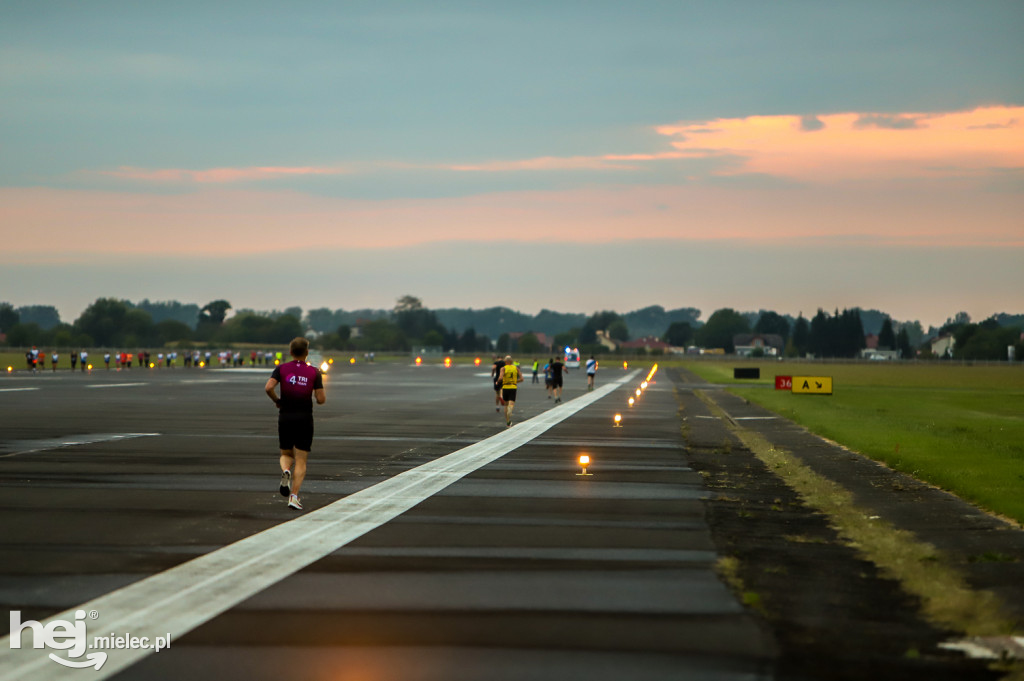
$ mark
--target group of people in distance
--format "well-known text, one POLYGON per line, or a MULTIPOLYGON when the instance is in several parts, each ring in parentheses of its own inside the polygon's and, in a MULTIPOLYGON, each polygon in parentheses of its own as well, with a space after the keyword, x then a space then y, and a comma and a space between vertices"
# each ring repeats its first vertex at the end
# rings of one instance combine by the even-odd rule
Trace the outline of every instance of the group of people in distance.
MULTIPOLYGON (((291 360, 275 367, 265 386, 265 392, 279 410, 278 425, 281 475, 278 492, 287 499, 288 508, 302 510, 299 492, 306 476, 307 462, 313 439, 313 401, 322 406, 326 400, 323 375, 320 369, 307 363, 309 340, 298 336, 289 345, 291 360)), ((490 377, 494 383, 496 411, 505 410, 506 427, 510 427, 519 384, 524 381, 523 372, 510 355, 501 360, 495 355, 490 377)), ((559 404, 562 400, 563 376, 567 369, 564 362, 553 356, 544 367, 545 382, 549 398, 559 404)), ((592 355, 586 366, 589 390, 593 390, 597 364, 592 355)), ((534 383, 538 377, 539 361, 535 359, 533 365, 534 383)))
MULTIPOLYGON (((511 427, 511 417, 516 397, 517 385, 525 380, 518 364, 514 362, 511 356, 506 356, 503 360, 494 355, 491 376, 495 393, 495 411, 500 412, 503 405, 505 409, 506 425, 511 427)), ((568 369, 563 361, 557 357, 551 357, 543 368, 545 384, 548 399, 553 399, 556 404, 562 402, 563 378, 568 369)), ((598 364, 592 355, 586 364, 587 390, 593 390, 598 364)), ((535 358, 532 367, 532 383, 538 383, 539 360, 535 358)))

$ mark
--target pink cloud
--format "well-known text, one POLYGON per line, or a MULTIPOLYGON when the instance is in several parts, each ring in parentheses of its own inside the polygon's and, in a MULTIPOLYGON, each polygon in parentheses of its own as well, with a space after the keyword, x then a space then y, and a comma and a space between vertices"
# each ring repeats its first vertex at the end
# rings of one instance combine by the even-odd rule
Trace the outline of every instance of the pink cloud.
POLYGON ((111 171, 96 171, 101 175, 144 182, 167 183, 221 184, 246 181, 278 179, 283 177, 298 176, 343 174, 350 171, 341 168, 327 167, 279 167, 275 166, 234 168, 228 167, 201 170, 185 169, 148 169, 125 166, 111 171))
MULTIPOLYGON (((315 249, 385 248, 445 241, 522 241, 538 245, 554 241, 605 242, 627 239, 669 239, 694 242, 736 240, 780 246, 827 242, 886 246, 983 245, 1024 246, 1024 233, 1020 230, 1021 196, 1010 192, 979 193, 974 187, 922 184, 880 186, 866 193, 861 185, 770 188, 738 187, 726 184, 589 187, 557 192, 505 192, 467 197, 423 199, 358 200, 278 191, 240 191, 214 185, 185 195, 141 194, 36 188, 0 188, 0 224, 11 225, 0 260, 25 262, 51 255, 40 243, 72 245, 77 257, 87 260, 93 252, 228 257, 304 247, 315 249)), ((779 267, 799 266, 796 261, 779 267)))
POLYGON ((745 159, 742 164, 717 171, 722 175, 761 173, 814 182, 854 179, 927 178, 957 177, 987 174, 995 169, 1010 169, 1024 167, 1024 107, 998 106, 958 112, 881 114, 875 113, 845 113, 815 116, 810 126, 808 117, 784 115, 723 119, 659 126, 656 131, 671 139, 672 146, 678 150, 712 157, 728 155, 745 159))
POLYGON ((541 157, 517 160, 499 160, 476 164, 464 164, 441 166, 445 169, 462 172, 507 172, 530 171, 575 170, 625 170, 637 168, 621 162, 634 162, 653 161, 684 158, 690 154, 682 151, 668 151, 654 154, 610 154, 590 156, 558 157, 541 157))

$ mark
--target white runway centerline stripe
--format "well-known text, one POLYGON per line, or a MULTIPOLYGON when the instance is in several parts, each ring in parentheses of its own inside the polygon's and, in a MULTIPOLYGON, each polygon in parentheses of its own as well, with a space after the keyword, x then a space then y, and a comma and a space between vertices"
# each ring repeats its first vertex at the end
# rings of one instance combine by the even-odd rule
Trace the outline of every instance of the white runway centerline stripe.
POLYGON ((0 392, 15 392, 30 391, 34 391, 40 389, 37 387, 20 387, 16 388, 0 388, 0 392))
MULTIPOLYGON (((608 394, 637 375, 636 370, 614 382, 558 406, 487 439, 400 474, 325 507, 58 614, 41 623, 45 626, 56 620, 74 623, 76 610, 97 613, 98 619, 88 621, 88 637, 128 634, 135 637, 170 636, 174 640, 248 598, 389 521, 476 470, 528 442, 608 394)), ((55 651, 25 647, 32 632, 25 631, 21 648, 11 649, 9 635, 0 640, 0 681, 34 681, 83 678, 83 673, 54 662, 47 654, 55 651)), ((105 679, 153 652, 146 649, 109 651, 109 658, 100 670, 84 674, 91 679, 105 679)))
POLYGON ((131 382, 129 383, 123 383, 101 384, 91 384, 84 387, 88 388, 107 388, 126 387, 143 386, 149 384, 146 382, 131 382))

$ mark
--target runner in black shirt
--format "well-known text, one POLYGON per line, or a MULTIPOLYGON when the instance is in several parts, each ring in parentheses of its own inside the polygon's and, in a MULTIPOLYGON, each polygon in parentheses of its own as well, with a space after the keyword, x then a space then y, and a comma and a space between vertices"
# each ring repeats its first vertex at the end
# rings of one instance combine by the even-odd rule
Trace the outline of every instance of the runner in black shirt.
POLYGON ((561 399, 563 384, 563 373, 567 370, 564 363, 561 358, 557 357, 552 359, 551 366, 552 387, 555 397, 555 403, 559 403, 563 400, 561 399))

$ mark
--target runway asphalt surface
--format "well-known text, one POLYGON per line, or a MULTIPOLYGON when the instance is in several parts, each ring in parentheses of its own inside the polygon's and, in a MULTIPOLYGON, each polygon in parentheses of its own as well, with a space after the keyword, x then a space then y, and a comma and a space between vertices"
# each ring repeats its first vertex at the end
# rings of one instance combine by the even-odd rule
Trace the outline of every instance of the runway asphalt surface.
POLYGON ((327 404, 316 409, 316 435, 300 512, 289 510, 279 492, 275 408, 262 392, 269 370, 140 370, 5 376, 0 383, 0 482, 3 540, 0 544, 0 605, 27 620, 65 619, 96 635, 170 637, 165 650, 31 649, 32 629, 0 642, 0 679, 413 679, 784 679, 774 625, 739 601, 713 570, 720 551, 707 518, 712 493, 689 464, 680 415, 681 378, 662 371, 633 409, 626 400, 649 370, 601 369, 596 392, 586 393, 583 372, 570 373, 561 406, 546 398, 542 384, 522 383, 512 429, 495 410, 487 367, 377 363, 339 366, 327 377, 327 404), (68 668, 46 654, 81 664, 98 651, 108 654, 99 671, 68 668), (581 476, 577 456, 591 455, 590 476, 581 476), (614 413, 623 413, 623 428, 612 428, 614 413))

